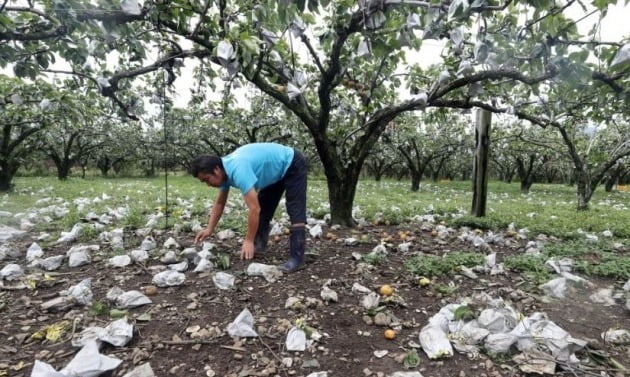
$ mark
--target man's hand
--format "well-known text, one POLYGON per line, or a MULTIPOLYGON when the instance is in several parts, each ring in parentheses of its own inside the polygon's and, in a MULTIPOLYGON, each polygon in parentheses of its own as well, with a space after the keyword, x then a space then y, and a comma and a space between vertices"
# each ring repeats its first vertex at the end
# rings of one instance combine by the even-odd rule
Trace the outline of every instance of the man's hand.
POLYGON ((253 258, 254 254, 254 243, 251 241, 246 241, 248 240, 244 241, 241 249, 241 253, 240 255, 241 259, 245 259, 248 260, 253 258))
POLYGON ((196 244, 200 243, 210 236, 212 232, 210 229, 206 228, 205 229, 197 233, 197 234, 195 238, 195 242, 196 244))

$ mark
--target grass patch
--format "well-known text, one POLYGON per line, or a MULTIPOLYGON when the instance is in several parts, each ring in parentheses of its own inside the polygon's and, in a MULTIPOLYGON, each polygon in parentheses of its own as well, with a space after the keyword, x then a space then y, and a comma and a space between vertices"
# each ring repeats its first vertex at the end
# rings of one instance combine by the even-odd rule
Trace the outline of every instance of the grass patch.
POLYGON ((385 262, 387 258, 387 256, 383 253, 375 253, 374 252, 367 254, 363 255, 363 261, 371 265, 379 265, 385 262))
MULTIPOLYGON (((576 188, 564 185, 533 184, 530 194, 521 195, 519 183, 489 182, 487 216, 479 219, 469 216, 472 197, 470 181, 453 181, 446 183, 423 181, 418 192, 411 192, 409 181, 386 180, 378 182, 371 180, 361 180, 357 187, 353 213, 356 218, 363 218, 369 222, 399 224, 411 221, 417 216, 432 214, 449 225, 498 230, 504 229, 512 222, 517 229, 527 228, 532 236, 541 233, 568 239, 580 240, 585 238, 579 230, 597 234, 609 229, 617 238, 630 238, 630 222, 626 220, 630 204, 630 192, 606 192, 600 188, 596 190, 588 211, 576 211, 576 188)), ((66 202, 71 213, 53 224, 67 231, 87 212, 103 213, 107 208, 128 207, 130 212, 124 224, 133 227, 143 227, 147 220, 147 216, 166 203, 163 177, 147 178, 111 178, 89 177, 85 179, 71 177, 65 182, 52 177, 17 177, 14 181, 16 188, 13 192, 0 195, 0 208, 15 213, 23 213, 55 203, 66 202), (35 205, 38 199, 49 198, 48 204, 35 205), (77 199, 83 200, 83 205, 79 207, 77 199)), ((218 191, 198 182, 189 176, 169 175, 169 211, 188 209, 204 225, 207 221, 207 211, 218 191), (178 200, 183 199, 188 205, 178 200)), ((229 228, 243 232, 246 225, 246 208, 238 190, 231 190, 228 206, 218 230, 229 228)), ((308 184, 308 215, 320 219, 329 213, 328 193, 325 180, 311 179, 308 184)), ((275 216, 285 216, 285 209, 280 207, 275 216)), ((171 216, 168 226, 172 227, 176 220, 171 216)))
POLYGON ((485 256, 481 253, 463 252, 451 252, 442 257, 430 255, 419 255, 408 258, 404 263, 404 266, 407 271, 418 276, 435 277, 445 275, 456 270, 460 266, 472 267, 478 265, 483 264, 485 256))
POLYGON ((521 272, 526 278, 526 280, 533 288, 548 281, 551 277, 548 267, 544 264, 547 258, 542 255, 533 255, 524 254, 520 255, 509 256, 504 259, 504 266, 509 269, 514 271, 521 272))
POLYGON ((569 241, 561 243, 548 243, 540 255, 519 255, 509 256, 504 259, 504 265, 511 270, 521 272, 535 285, 541 284, 552 278, 552 273, 544 262, 550 258, 570 258, 574 260, 573 270, 584 274, 622 280, 630 279, 630 256, 618 254, 614 251, 610 242, 589 243, 577 241, 569 241))
POLYGON ((495 230, 506 229, 510 223, 507 223, 498 219, 490 217, 477 217, 467 215, 454 219, 451 223, 452 226, 461 227, 465 226, 474 229, 491 230, 495 230))

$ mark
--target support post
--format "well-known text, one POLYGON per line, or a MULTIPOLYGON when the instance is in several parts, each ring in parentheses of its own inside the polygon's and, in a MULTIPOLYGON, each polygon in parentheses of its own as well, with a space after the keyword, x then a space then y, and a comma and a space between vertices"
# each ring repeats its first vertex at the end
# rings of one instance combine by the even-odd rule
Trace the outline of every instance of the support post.
POLYGON ((471 214, 476 217, 483 217, 486 213, 488 170, 490 135, 491 113, 483 109, 477 109, 476 116, 475 141, 476 142, 475 155, 473 165, 473 196, 471 214))

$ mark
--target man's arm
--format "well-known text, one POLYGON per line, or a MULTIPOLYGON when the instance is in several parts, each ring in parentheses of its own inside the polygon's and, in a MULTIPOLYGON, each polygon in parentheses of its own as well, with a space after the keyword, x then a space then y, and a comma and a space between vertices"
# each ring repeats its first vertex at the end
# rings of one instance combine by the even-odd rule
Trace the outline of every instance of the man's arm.
POLYGON ((241 258, 248 259, 252 259, 254 252, 254 247, 253 245, 255 236, 258 228, 260 211, 260 206, 258 200, 258 195, 255 189, 251 188, 243 197, 248 209, 247 230, 241 252, 241 258))
POLYGON ((215 228, 223 213, 227 199, 229 194, 229 190, 224 191, 220 190, 210 212, 208 224, 206 228, 198 233, 195 239, 195 243, 201 242, 212 234, 215 228))

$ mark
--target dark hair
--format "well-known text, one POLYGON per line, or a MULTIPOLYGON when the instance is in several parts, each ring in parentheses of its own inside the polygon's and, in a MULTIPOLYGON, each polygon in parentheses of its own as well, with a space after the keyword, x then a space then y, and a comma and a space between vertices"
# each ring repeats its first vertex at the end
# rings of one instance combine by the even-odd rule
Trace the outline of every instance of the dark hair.
POLYGON ((207 173, 213 173, 217 166, 224 170, 223 164, 221 158, 215 155, 201 155, 196 158, 191 165, 190 172, 195 178, 200 172, 207 173))

